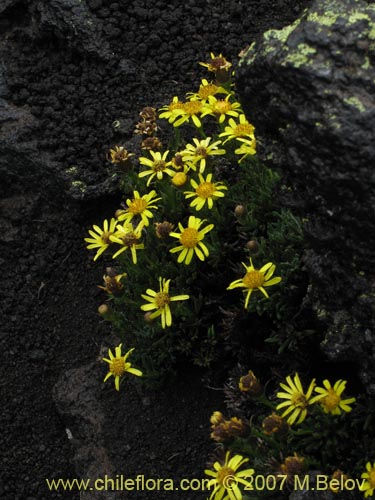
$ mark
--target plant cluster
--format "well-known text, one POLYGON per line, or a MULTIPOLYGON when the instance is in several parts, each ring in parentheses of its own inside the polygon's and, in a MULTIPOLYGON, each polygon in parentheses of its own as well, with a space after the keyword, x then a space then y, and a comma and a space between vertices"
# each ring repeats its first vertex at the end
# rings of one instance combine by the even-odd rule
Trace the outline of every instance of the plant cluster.
MULTIPOLYGON (((243 487, 234 470, 222 472, 221 485, 224 489, 212 496, 216 500, 223 498, 252 499, 267 497, 274 498, 287 498, 297 485, 301 490, 311 470, 327 477, 327 484, 333 493, 344 492, 346 482, 350 479, 365 496, 372 496, 375 488, 375 464, 362 462, 364 458, 372 455, 374 447, 374 437, 365 424, 366 412, 363 403, 345 395, 347 381, 341 379, 332 383, 326 378, 317 386, 314 378, 304 388, 298 372, 279 383, 279 388, 263 386, 253 372, 249 371, 236 380, 232 379, 225 386, 227 408, 233 412, 229 419, 216 410, 211 417, 211 438, 220 446, 215 454, 232 454, 232 460, 242 461, 244 457, 249 458, 253 472, 238 476, 248 481, 252 477, 270 478, 268 486, 257 489, 249 486, 243 487), (222 478, 226 475, 230 476, 237 486, 235 492, 230 481, 222 478)), ((223 467, 223 457, 217 462, 223 467)))
MULTIPOLYGON (((306 338, 318 342, 315 330, 297 324, 307 286, 301 263, 303 244, 301 220, 278 202, 281 175, 257 160, 255 128, 243 113, 232 82, 231 64, 221 55, 211 54, 211 61, 200 64, 213 74, 213 80, 202 79, 198 89, 181 98, 177 96, 158 110, 150 106, 142 110, 134 131, 139 140, 139 149, 129 153, 126 144, 117 144, 108 152, 108 159, 119 172, 124 199, 114 216, 89 230, 87 249, 95 250, 94 261, 103 256, 113 258, 114 267, 107 267, 101 288, 108 298, 98 309, 101 316, 112 323, 114 330, 129 350, 122 355, 122 343, 103 360, 109 365, 105 380, 113 376, 117 391, 125 374, 132 374, 151 382, 169 375, 180 362, 190 362, 203 367, 217 367, 224 372, 240 360, 248 362, 252 345, 257 344, 266 360, 273 359, 276 367, 278 356, 298 354, 291 363, 291 372, 306 348, 306 338), (142 371, 127 361, 130 354, 142 371)), ((219 445, 218 456, 206 471, 214 500, 239 500, 291 493, 294 478, 314 470, 320 470, 336 479, 362 473, 364 497, 372 496, 375 488, 375 465, 369 461, 374 440, 369 430, 365 400, 343 396, 347 382, 341 379, 332 382, 325 378, 319 387, 312 378, 305 391, 298 373, 288 375, 279 387, 263 387, 251 370, 225 386, 226 401, 233 414, 229 419, 217 411, 211 416, 211 437, 219 445), (254 474, 281 476, 283 488, 253 492, 251 487, 254 474), (353 435, 359 448, 351 445, 353 435), (249 461, 252 468, 242 468, 249 461), (363 473, 363 456, 367 462, 363 473)))
POLYGON ((101 287, 107 294, 108 299, 100 311, 103 317, 111 321, 120 337, 128 346, 135 347, 134 358, 148 380, 159 379, 170 372, 179 360, 191 360, 197 365, 207 367, 237 354, 241 344, 236 323, 247 323, 247 328, 251 328, 252 318, 265 314, 278 331, 278 320, 288 316, 288 284, 293 291, 293 280, 300 266, 301 238, 301 224, 291 212, 280 207, 276 200, 279 176, 256 159, 255 129, 245 116, 237 99, 232 81, 231 64, 224 57, 211 55, 211 62, 201 64, 216 75, 214 81, 202 79, 197 91, 188 93, 183 100, 176 96, 158 111, 149 106, 142 110, 134 131, 141 138, 140 151, 129 152, 125 145, 116 145, 108 152, 108 159, 120 172, 124 201, 111 219, 92 227, 86 240, 88 249, 95 250, 94 261, 105 253, 114 259, 115 267, 108 268, 101 287), (169 147, 164 147, 158 136, 159 131, 166 139, 169 147))

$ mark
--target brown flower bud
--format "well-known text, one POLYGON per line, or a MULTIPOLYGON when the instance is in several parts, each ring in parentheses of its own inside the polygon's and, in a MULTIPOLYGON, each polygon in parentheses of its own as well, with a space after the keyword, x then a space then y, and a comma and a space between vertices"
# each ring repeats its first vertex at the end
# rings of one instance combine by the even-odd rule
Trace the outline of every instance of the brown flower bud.
POLYGON ((250 252, 253 256, 254 255, 258 254, 260 247, 260 246, 257 240, 253 239, 251 239, 246 243, 246 247, 250 252))
POLYGON ((157 237, 161 239, 167 238, 172 231, 174 227, 174 225, 166 221, 165 221, 161 223, 155 223, 155 229, 157 237))
POLYGON ((288 478, 293 478, 301 474, 305 471, 305 458, 301 457, 296 453, 294 453, 294 456, 288 456, 280 466, 282 473, 288 476, 288 478))
POLYGON ((143 140, 141 144, 141 149, 156 151, 160 150, 162 147, 162 143, 157 137, 153 136, 152 137, 148 137, 143 140))
POLYGON ((263 430, 266 435, 278 434, 280 435, 284 434, 289 431, 289 426, 287 422, 280 416, 275 413, 273 413, 266 417, 263 421, 262 426, 263 430))
POLYGON ((243 216, 247 213, 247 210, 245 206, 241 204, 237 204, 234 210, 234 214, 239 218, 243 216))
POLYGON ((146 312, 144 315, 144 319, 146 323, 151 323, 153 322, 153 318, 151 318, 152 312, 146 312))
POLYGON ((239 389, 243 392, 245 392, 252 396, 258 396, 262 393, 262 388, 257 378, 254 374, 252 370, 249 370, 248 374, 241 377, 239 383, 239 389))

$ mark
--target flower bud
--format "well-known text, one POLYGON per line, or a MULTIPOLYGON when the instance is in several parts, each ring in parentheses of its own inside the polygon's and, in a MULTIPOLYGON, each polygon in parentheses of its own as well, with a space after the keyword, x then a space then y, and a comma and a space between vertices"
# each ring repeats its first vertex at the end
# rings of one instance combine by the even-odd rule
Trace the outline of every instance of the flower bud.
POLYGON ((289 426, 287 422, 280 416, 275 413, 273 413, 266 417, 263 421, 262 426, 263 430, 266 435, 278 434, 280 435, 284 434, 289 430, 289 426))
POLYGON ((243 216, 247 213, 247 210, 245 206, 241 204, 237 204, 234 210, 234 214, 239 218, 243 216))
POLYGON ((152 312, 146 312, 144 315, 144 321, 149 324, 153 322, 153 318, 151 318, 152 312))
POLYGON ((112 311, 112 309, 106 304, 101 304, 98 308, 98 312, 104 319, 108 319, 109 321, 112 311))
POLYGON ((245 392, 249 394, 251 396, 255 396, 255 397, 260 395, 262 391, 262 388, 257 378, 254 374, 252 370, 249 370, 248 374, 241 377, 239 383, 239 388, 241 392, 245 392))
POLYGON ((256 239, 252 239, 248 241, 247 240, 246 247, 250 252, 253 256, 254 255, 258 254, 260 247, 260 246, 257 240, 256 239))
POLYGON ((182 172, 177 172, 172 178, 171 180, 172 184, 176 186, 177 187, 181 187, 185 185, 188 179, 186 173, 182 172))

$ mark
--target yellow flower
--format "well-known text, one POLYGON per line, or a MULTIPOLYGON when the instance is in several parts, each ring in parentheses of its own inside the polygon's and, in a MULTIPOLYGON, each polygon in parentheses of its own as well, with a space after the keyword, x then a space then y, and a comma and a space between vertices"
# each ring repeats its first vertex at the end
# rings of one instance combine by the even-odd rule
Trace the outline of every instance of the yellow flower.
POLYGON ((115 379, 115 387, 118 392, 119 390, 120 380, 125 373, 127 372, 137 376, 142 376, 142 372, 139 370, 131 367, 131 363, 126 360, 134 349, 135 348, 130 349, 125 355, 122 355, 122 344, 119 344, 115 349, 115 357, 109 348, 108 351, 109 359, 105 358, 101 358, 106 362, 109 363, 109 371, 105 377, 103 382, 106 382, 113 375, 115 379))
POLYGON ((231 117, 228 122, 228 126, 225 127, 225 131, 220 134, 219 133, 219 137, 223 137, 227 136, 223 144, 232 139, 247 138, 254 139, 254 133, 255 127, 247 121, 245 114, 240 114, 239 118, 239 122, 237 122, 231 117))
POLYGON ((315 391, 323 396, 320 403, 325 413, 329 413, 333 415, 339 415, 343 412, 349 412, 353 409, 348 405, 353 403, 357 400, 354 398, 344 399, 346 400, 341 399, 341 395, 345 389, 346 384, 347 382, 343 380, 336 381, 333 388, 328 380, 324 380, 323 383, 324 388, 322 387, 316 387, 315 391))
POLYGON ((138 191, 133 191, 134 199, 127 199, 126 203, 128 207, 118 218, 119 222, 125 220, 130 222, 136 217, 140 217, 145 227, 149 225, 149 219, 153 217, 153 215, 150 209, 156 209, 158 208, 154 203, 160 200, 162 198, 155 198, 156 194, 157 194, 155 190, 153 190, 149 193, 142 196, 141 197, 138 191))
POLYGON ((197 128, 201 128, 202 124, 198 116, 201 114, 203 105, 201 101, 190 101, 183 103, 182 108, 175 110, 178 117, 173 123, 173 127, 178 127, 184 123, 190 121, 190 118, 193 123, 197 128))
POLYGON ((375 461, 372 466, 370 462, 369 461, 366 465, 366 470, 367 472, 362 473, 361 476, 362 479, 366 479, 366 481, 361 485, 360 490, 365 492, 364 495, 365 498, 373 495, 375 487, 375 461))
POLYGON ((276 410, 287 407, 281 417, 289 416, 286 421, 291 425, 294 423, 300 424, 306 418, 307 412, 307 407, 322 398, 322 395, 311 397, 315 384, 315 379, 312 380, 306 393, 304 392, 298 373, 296 373, 292 382, 291 376, 286 376, 287 385, 283 383, 280 383, 281 388, 287 392, 278 392, 276 397, 287 400, 277 405, 276 410))
POLYGON ((179 101, 178 97, 174 96, 172 101, 167 105, 158 110, 163 112, 159 114, 159 118, 166 119, 170 122, 168 123, 173 123, 175 119, 179 116, 178 111, 182 109, 183 107, 183 102, 179 101))
POLYGON ((180 295, 172 297, 169 294, 169 285, 171 280, 159 277, 159 293, 151 289, 147 289, 145 295, 141 295, 143 299, 150 303, 141 306, 142 311, 151 311, 155 309, 157 310, 155 312, 151 313, 149 317, 151 320, 161 315, 161 322, 163 330, 167 326, 171 326, 172 322, 172 319, 170 307, 170 302, 186 300, 189 299, 189 295, 180 295))
POLYGON ((248 491, 252 489, 251 483, 245 479, 251 477, 255 473, 254 469, 238 470, 249 460, 239 455, 235 455, 230 458, 230 452, 227 451, 224 464, 216 461, 213 466, 213 470, 205 470, 205 474, 211 477, 207 485, 208 488, 214 487, 209 500, 242 500, 242 493, 239 484, 244 485, 248 491))
POLYGON ((180 153, 184 162, 189 162, 189 164, 193 170, 197 170, 196 169, 197 164, 199 164, 199 172, 203 173, 205 169, 207 157, 212 156, 219 155, 223 155, 227 152, 223 149, 219 149, 218 147, 221 143, 221 141, 217 141, 210 144, 211 139, 212 138, 208 137, 200 141, 196 138, 193 138, 194 145, 192 144, 187 144, 185 150, 181 151, 180 153))
POLYGON ((206 79, 202 79, 198 92, 194 93, 187 93, 187 97, 188 96, 190 100, 200 100, 205 101, 207 100, 209 96, 219 94, 217 93, 222 93, 227 94, 227 92, 224 88, 219 86, 214 83, 209 83, 206 79))
POLYGON ((212 180, 212 174, 207 174, 206 181, 201 173, 199 176, 200 185, 193 179, 190 181, 192 186, 195 190, 194 192, 188 191, 184 192, 186 199, 193 197, 196 197, 190 204, 191 207, 195 207, 197 211, 201 210, 207 201, 208 208, 212 210, 213 204, 213 200, 216 200, 217 198, 224 197, 224 193, 220 191, 228 189, 224 184, 220 182, 216 183, 211 182, 212 180))
POLYGON ((242 142, 241 146, 235 150, 235 154, 239 155, 243 155, 242 156, 239 161, 240 164, 247 156, 252 156, 256 154, 256 140, 255 138, 251 139, 246 139, 238 138, 237 140, 242 142))
POLYGON ((103 225, 103 229, 96 225, 93 226, 94 231, 90 230, 89 231, 91 238, 85 238, 84 240, 90 244, 87 245, 87 249, 99 248, 99 249, 94 257, 95 262, 101 254, 108 248, 111 243, 110 237, 116 230, 117 221, 113 217, 108 224, 108 220, 104 220, 103 225))
POLYGON ((200 65, 207 68, 210 72, 215 72, 223 70, 228 70, 232 65, 230 62, 225 59, 222 54, 216 56, 211 51, 210 55, 211 59, 208 63, 204 62, 199 62, 200 65))
POLYGON ((124 221, 124 225, 118 225, 116 233, 110 237, 111 241, 120 244, 121 248, 113 255, 113 259, 117 258, 120 254, 129 248, 131 252, 132 256, 132 260, 135 265, 137 262, 137 256, 136 251, 139 249, 144 249, 144 244, 138 243, 142 235, 143 224, 141 221, 135 229, 132 224, 132 223, 128 221, 124 221))
POLYGON ((235 280, 229 285, 227 289, 230 290, 241 287, 247 289, 246 294, 245 309, 247 309, 250 297, 254 290, 260 290, 267 299, 269 297, 264 287, 272 286, 280 282, 282 278, 278 277, 271 278, 275 270, 276 266, 270 262, 264 265, 260 270, 256 270, 253 265, 251 257, 249 267, 244 263, 242 263, 247 272, 243 278, 235 280))
POLYGON ((219 123, 223 123, 227 116, 238 117, 241 113, 241 106, 239 102, 233 102, 229 101, 230 97, 229 95, 224 99, 218 99, 213 96, 208 96, 208 102, 203 106, 202 115, 200 116, 212 115, 218 118, 219 123))
POLYGON ((150 176, 147 182, 148 187, 154 177, 157 177, 158 180, 162 180, 164 172, 165 173, 170 176, 173 176, 175 172, 171 169, 167 167, 171 166, 171 161, 166 161, 169 151, 164 152, 163 157, 160 152, 155 152, 151 150, 149 152, 152 157, 152 159, 144 157, 139 157, 139 162, 144 165, 150 168, 147 170, 142 171, 137 175, 140 177, 150 176))
POLYGON ((210 254, 206 246, 202 241, 207 233, 213 229, 214 225, 210 224, 199 231, 200 226, 206 221, 192 216, 190 216, 188 220, 188 227, 184 228, 180 222, 178 225, 181 233, 170 232, 170 236, 174 237, 179 239, 181 245, 171 249, 170 253, 181 252, 176 262, 181 263, 185 261, 186 266, 191 263, 194 252, 202 262, 210 254))

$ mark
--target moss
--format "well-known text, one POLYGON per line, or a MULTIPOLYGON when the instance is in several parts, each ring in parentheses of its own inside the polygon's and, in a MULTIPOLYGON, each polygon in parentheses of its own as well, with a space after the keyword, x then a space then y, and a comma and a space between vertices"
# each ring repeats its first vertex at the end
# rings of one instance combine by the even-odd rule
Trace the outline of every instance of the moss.
POLYGON ((240 66, 243 64, 251 64, 255 59, 257 54, 255 50, 255 42, 253 42, 245 49, 244 49, 242 53, 240 58, 239 65, 240 66))
POLYGON ((296 50, 287 54, 285 58, 285 62, 290 63, 295 67, 299 67, 305 65, 309 63, 309 56, 316 53, 316 49, 306 44, 299 44, 296 50))
POLYGON ((87 185, 83 182, 78 180, 71 182, 72 187, 79 189, 83 194, 86 191, 87 187, 87 185))
POLYGON ((278 30, 270 30, 266 32, 263 36, 265 41, 274 40, 278 40, 283 43, 287 40, 289 36, 300 23, 301 21, 301 17, 294 22, 290 25, 278 30))
POLYGON ((325 26, 332 26, 340 15, 340 13, 332 11, 328 11, 321 15, 316 12, 311 12, 307 17, 307 21, 315 22, 316 23, 325 26))
POLYGON ((364 62, 361 66, 362 69, 366 70, 370 68, 371 66, 371 64, 369 58, 366 56, 365 55, 364 62))
POLYGON ((356 108, 361 112, 364 112, 366 108, 365 107, 361 101, 355 96, 350 97, 343 100, 347 104, 356 108))

